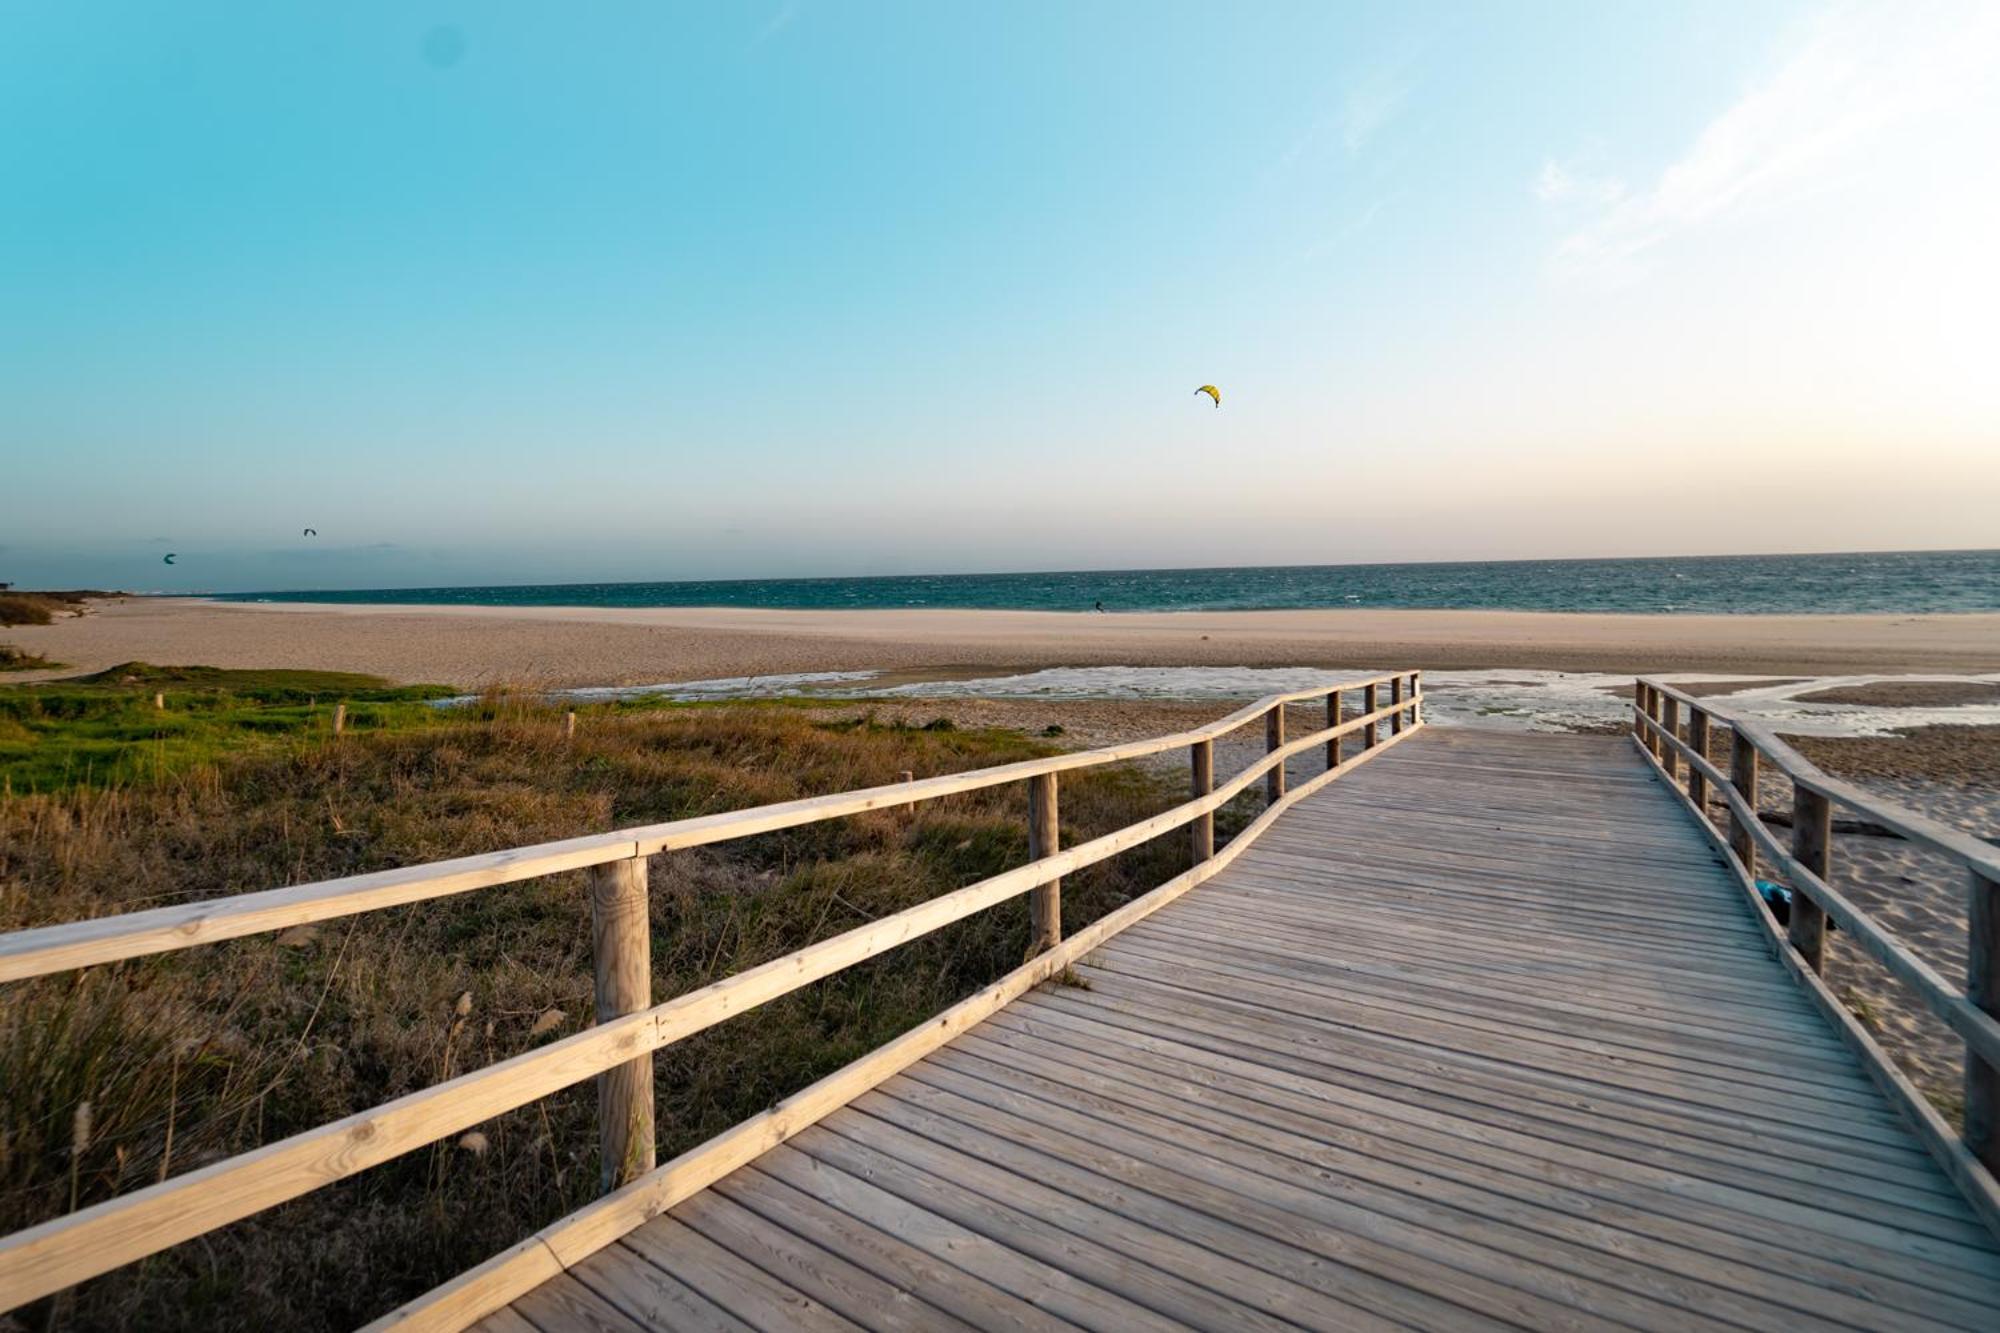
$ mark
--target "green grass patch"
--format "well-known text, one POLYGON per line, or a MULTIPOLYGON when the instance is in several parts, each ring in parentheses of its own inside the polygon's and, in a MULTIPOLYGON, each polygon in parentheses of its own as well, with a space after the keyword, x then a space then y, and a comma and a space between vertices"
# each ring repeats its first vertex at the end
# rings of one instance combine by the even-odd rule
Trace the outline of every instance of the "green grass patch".
POLYGON ((162 667, 135 661, 85 677, 0 688, 0 790, 22 793, 63 791, 75 787, 108 788, 155 781, 228 757, 254 751, 281 751, 331 740, 335 707, 345 704, 347 731, 415 730, 439 724, 439 710, 425 702, 453 693, 445 686, 394 686, 376 677, 346 673, 268 670, 236 671, 210 667, 162 667))

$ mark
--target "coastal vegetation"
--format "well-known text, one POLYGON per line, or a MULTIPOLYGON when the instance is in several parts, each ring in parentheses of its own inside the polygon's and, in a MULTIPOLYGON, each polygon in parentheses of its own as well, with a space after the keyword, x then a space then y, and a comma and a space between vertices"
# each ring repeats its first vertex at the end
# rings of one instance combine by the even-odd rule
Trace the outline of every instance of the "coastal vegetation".
POLYGON ((30 592, 6 590, 0 592, 0 626, 51 624, 57 616, 81 613, 87 600, 110 595, 95 591, 30 592))
MULTIPOLYGON (((443 710, 427 701, 443 691, 319 673, 233 673, 127 665, 82 682, 0 688, 0 931, 366 871, 1032 757, 1054 746, 1016 731, 876 720, 863 704, 602 705, 581 709, 572 735, 562 707, 498 692, 443 710), (343 735, 330 726, 335 703, 348 705, 343 735)), ((12 986, 0 1011, 0 1231, 12 1231, 340 1117, 576 1031, 592 1019, 589 907, 580 872, 12 986)), ((597 1181, 595 1095, 589 1083, 65 1294, 30 1314, 34 1328, 345 1329, 417 1294, 591 1198, 597 1181)), ((650 866, 655 995, 669 997, 1017 864, 1027 857, 1025 791, 1006 787, 661 857, 650 866)), ((974 917, 662 1051, 657 1062, 661 1159, 703 1140, 942 1009, 1019 962, 1028 943, 1025 901, 974 917)), ((1120 828, 1178 799, 1153 773, 1132 766, 1066 774, 1061 793, 1066 842, 1120 828)), ((1069 878, 1063 912, 1071 930, 1186 866, 1184 838, 1169 836, 1069 878)), ((1225 836, 1246 818, 1239 808, 1218 821, 1225 836)))
POLYGON ((4 644, 0 644, 0 672, 22 671, 47 669, 58 665, 44 656, 4 644))
POLYGON ((12 792, 56 792, 78 787, 109 789, 162 778, 228 757, 295 750, 332 734, 336 709, 341 709, 344 728, 355 732, 420 729, 441 720, 427 701, 454 693, 447 686, 395 686, 370 675, 296 670, 230 671, 209 667, 163 667, 133 661, 87 676, 0 691, 0 781, 12 792))
MULTIPOLYGON (((81 614, 87 599, 105 595, 94 592, 15 592, 0 584, 0 627, 22 625, 49 625, 60 615, 81 614)), ((0 642, 0 673, 50 669, 61 665, 43 655, 0 642)))

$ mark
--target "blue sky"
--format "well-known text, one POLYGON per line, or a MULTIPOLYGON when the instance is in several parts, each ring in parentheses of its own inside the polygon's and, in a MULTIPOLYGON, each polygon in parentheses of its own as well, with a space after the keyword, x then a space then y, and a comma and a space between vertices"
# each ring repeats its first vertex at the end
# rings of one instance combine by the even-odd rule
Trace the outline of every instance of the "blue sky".
POLYGON ((5 5, 0 35, 0 580, 186 590, 2000 544, 2000 375, 1992 367, 2000 235, 2000 5, 1954 4, 891 5, 790 2, 749 5, 5 5))

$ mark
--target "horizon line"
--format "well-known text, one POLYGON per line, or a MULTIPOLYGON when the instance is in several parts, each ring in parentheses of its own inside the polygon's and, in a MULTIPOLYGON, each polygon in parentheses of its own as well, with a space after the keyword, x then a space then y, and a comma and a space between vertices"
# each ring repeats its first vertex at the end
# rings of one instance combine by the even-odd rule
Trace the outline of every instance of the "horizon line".
POLYGON ((1361 569, 1503 565, 1638 563, 1686 560, 1796 559, 1853 556, 1986 554, 2000 552, 2000 546, 1987 547, 1895 548, 1773 552, 1723 552, 1620 556, 1515 557, 1496 559, 1451 559, 1307 563, 1122 566, 1117 567, 947 571, 895 574, 834 574, 571 580, 557 582, 423 583, 346 587, 241 589, 180 592, 114 590, 111 595, 143 597, 305 597, 315 594, 401 593, 430 591, 570 588, 779 583, 820 583, 939 579, 1017 578, 1043 576, 1199 573, 1230 571, 1361 569))

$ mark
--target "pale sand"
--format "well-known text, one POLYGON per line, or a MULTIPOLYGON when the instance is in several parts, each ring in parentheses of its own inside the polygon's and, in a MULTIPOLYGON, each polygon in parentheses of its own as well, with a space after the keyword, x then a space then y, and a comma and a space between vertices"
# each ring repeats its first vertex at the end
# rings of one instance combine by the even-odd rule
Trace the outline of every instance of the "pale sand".
POLYGON ((2000 671, 2000 613, 1900 616, 1673 616, 1363 609, 1112 614, 950 610, 787 611, 739 608, 510 608, 211 603, 184 599, 126 599, 95 604, 90 614, 47 626, 0 629, 0 639, 87 672, 122 662, 361 671, 403 682, 438 682, 470 687, 507 683, 557 686, 640 683, 802 671, 1077 665, 1206 665, 1459 668, 1520 667, 1609 672, 1682 670, 1799 675, 1908 671, 2000 671))

